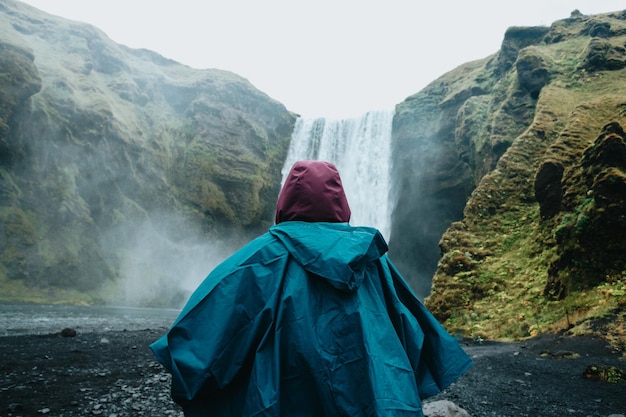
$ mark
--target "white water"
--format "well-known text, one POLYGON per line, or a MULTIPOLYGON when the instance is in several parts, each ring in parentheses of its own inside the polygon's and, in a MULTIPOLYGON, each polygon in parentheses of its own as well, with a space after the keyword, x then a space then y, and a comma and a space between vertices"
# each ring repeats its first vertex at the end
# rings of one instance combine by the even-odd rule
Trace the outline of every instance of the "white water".
POLYGON ((293 163, 299 160, 322 160, 334 163, 339 171, 352 213, 350 224, 357 226, 372 226, 377 228, 388 241, 390 236, 391 222, 390 218, 392 209, 390 196, 391 134, 394 111, 371 111, 359 118, 340 120, 334 120, 322 118, 314 119, 299 118, 296 122, 289 151, 282 171, 283 183, 293 163))

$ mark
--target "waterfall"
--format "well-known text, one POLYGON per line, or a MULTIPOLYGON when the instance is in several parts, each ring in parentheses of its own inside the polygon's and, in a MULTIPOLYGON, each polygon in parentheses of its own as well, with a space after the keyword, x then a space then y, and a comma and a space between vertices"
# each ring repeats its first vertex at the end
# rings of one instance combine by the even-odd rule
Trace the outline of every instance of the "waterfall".
POLYGON ((340 174, 352 213, 350 224, 354 226, 375 226, 389 241, 391 225, 390 217, 392 208, 390 198, 391 133, 394 111, 371 111, 359 118, 336 120, 322 118, 310 119, 299 118, 296 122, 289 151, 282 171, 283 183, 293 163, 299 160, 323 160, 335 164, 340 174))

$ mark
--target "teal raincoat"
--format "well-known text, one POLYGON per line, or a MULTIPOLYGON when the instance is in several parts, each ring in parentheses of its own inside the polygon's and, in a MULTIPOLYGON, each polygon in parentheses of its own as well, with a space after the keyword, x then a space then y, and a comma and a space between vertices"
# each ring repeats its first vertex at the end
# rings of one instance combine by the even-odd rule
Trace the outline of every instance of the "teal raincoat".
POLYGON ((377 229, 338 223, 289 221, 274 226, 265 234, 250 243, 215 269, 194 293, 168 333, 151 346, 156 358, 172 373, 172 395, 189 416, 422 416, 421 400, 438 393, 454 381, 472 365, 471 359, 418 300, 386 255, 387 245, 377 229))

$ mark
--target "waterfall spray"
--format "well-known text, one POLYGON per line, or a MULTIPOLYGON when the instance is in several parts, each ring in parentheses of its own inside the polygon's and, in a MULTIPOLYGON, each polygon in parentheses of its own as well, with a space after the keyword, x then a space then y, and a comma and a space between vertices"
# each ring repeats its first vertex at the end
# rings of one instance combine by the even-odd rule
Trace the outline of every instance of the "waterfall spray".
POLYGON ((334 163, 339 171, 352 212, 351 224, 355 226, 372 226, 378 228, 386 239, 390 238, 391 221, 390 217, 392 208, 390 198, 391 134, 394 111, 371 111, 359 118, 336 120, 322 118, 312 119, 299 118, 296 122, 289 151, 282 172, 284 180, 294 162, 301 160, 323 160, 334 163))

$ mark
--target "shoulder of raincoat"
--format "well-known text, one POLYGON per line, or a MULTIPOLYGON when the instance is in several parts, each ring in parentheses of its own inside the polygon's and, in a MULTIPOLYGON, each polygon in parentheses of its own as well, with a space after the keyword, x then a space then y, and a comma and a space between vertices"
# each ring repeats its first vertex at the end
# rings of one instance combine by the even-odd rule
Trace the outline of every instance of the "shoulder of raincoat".
POLYGON ((155 356, 172 374, 172 397, 184 407, 186 416, 422 416, 421 400, 439 393, 468 369, 472 361, 415 296, 386 255, 387 245, 377 229, 338 223, 290 221, 275 225, 265 234, 248 244, 214 270, 196 290, 167 334, 150 346, 155 356))

